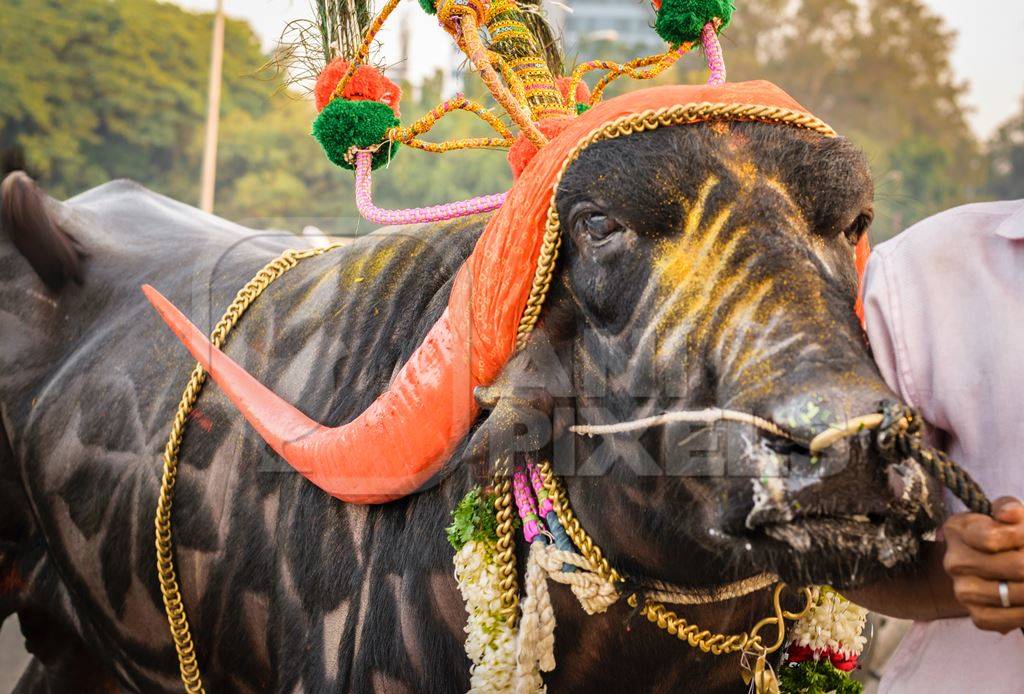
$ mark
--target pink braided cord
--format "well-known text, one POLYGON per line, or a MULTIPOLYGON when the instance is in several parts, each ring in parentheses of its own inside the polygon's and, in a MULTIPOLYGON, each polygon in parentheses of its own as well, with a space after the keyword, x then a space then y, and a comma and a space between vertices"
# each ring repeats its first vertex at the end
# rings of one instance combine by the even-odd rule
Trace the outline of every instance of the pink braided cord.
POLYGON ((548 513, 554 510, 553 503, 549 496, 541 478, 539 470, 536 465, 532 463, 528 463, 527 467, 528 469, 532 486, 539 504, 539 513, 542 518, 546 518, 548 513))
POLYGON ((492 211, 500 207, 507 196, 507 192, 482 196, 466 200, 419 208, 411 208, 396 210, 379 208, 372 203, 372 152, 367 150, 358 150, 355 155, 356 166, 355 196, 359 213, 370 222, 385 225, 414 224, 448 220, 479 213, 492 211))
POLYGON ((701 39, 710 75, 708 81, 708 85, 717 86, 725 84, 727 75, 723 52, 718 36, 717 30, 714 22, 709 22, 703 27, 701 39))
POLYGON ((534 496, 525 472, 521 469, 514 472, 513 483, 514 495, 519 514, 523 522, 523 533, 527 542, 531 543, 541 532, 534 496))

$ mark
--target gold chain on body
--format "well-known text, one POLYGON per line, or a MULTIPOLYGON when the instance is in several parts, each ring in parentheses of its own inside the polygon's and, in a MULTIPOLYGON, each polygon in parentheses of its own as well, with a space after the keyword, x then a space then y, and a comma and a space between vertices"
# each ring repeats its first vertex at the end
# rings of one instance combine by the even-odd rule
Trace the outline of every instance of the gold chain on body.
MULTIPOLYGON (((171 633, 177 653, 181 678, 186 691, 193 694, 204 692, 194 646, 178 580, 176 575, 171 520, 174 492, 179 466, 179 453, 188 418, 206 382, 206 371, 197 363, 185 388, 175 414, 163 455, 163 471, 155 521, 156 564, 160 588, 171 633)), ((210 340, 215 347, 221 347, 232 330, 249 307, 271 283, 293 268, 303 259, 318 256, 340 245, 304 250, 288 250, 262 268, 238 293, 211 333, 210 340)))
POLYGON ((515 508, 513 496, 511 470, 500 464, 495 475, 494 487, 496 495, 494 503, 497 526, 497 563, 499 568, 502 610, 508 627, 514 627, 516 622, 519 602, 517 571, 517 561, 515 549, 515 508))
MULTIPOLYGON (((730 635, 712 632, 690 623, 658 601, 646 598, 640 608, 640 614, 663 630, 705 653, 716 655, 726 655, 741 652, 750 652, 767 655, 775 652, 784 644, 786 631, 785 620, 799 620, 814 606, 813 595, 808 587, 802 589, 806 601, 804 609, 796 613, 784 610, 781 605, 781 595, 786 586, 782 583, 777 583, 773 592, 773 615, 762 619, 748 632, 730 635), (766 645, 760 632, 767 627, 776 627, 775 641, 766 645)), ((626 601, 633 608, 639 606, 639 598, 633 593, 626 601)))

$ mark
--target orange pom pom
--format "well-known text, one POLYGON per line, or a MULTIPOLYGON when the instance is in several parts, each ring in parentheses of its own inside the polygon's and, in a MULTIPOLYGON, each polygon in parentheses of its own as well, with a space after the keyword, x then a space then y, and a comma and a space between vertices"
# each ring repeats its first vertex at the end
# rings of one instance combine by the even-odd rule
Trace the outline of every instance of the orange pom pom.
POLYGON ((317 111, 322 111, 325 106, 329 103, 333 96, 333 92, 341 78, 348 69, 348 62, 339 58, 328 64, 322 72, 318 76, 314 90, 315 100, 317 111))
MULTIPOLYGON (((591 93, 588 86, 581 80, 576 87, 574 97, 574 101, 577 103, 589 104, 591 93)), ((558 77, 556 80, 556 85, 562 96, 563 102, 568 99, 568 91, 572 80, 568 77, 558 77)))
MULTIPOLYGON (((516 180, 539 150, 524 134, 520 133, 515 142, 509 150, 506 156, 514 177, 516 180)), ((555 137, 573 122, 573 118, 567 117, 546 119, 537 123, 538 129, 547 137, 551 139, 555 137)))
MULTIPOLYGON (((400 117, 401 88, 371 66, 362 65, 357 68, 345 87, 342 98, 352 101, 377 101, 388 105, 394 112, 396 117, 400 117)), ((314 91, 317 110, 321 111, 332 99, 337 85, 348 69, 350 63, 340 57, 328 64, 318 77, 314 91)))

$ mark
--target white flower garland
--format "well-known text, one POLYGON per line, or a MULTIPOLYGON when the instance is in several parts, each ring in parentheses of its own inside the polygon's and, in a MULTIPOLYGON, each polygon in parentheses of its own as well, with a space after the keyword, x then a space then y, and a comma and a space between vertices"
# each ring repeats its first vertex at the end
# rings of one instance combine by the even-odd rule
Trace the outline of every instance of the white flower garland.
POLYGON ((814 605, 809 612, 793 626, 791 644, 809 648, 816 653, 827 651, 840 654, 845 658, 858 657, 867 643, 863 633, 868 611, 844 598, 834 590, 827 588, 813 588, 814 605))
MULTIPOLYGON (((469 693, 474 694, 492 694, 499 691, 529 694, 546 691, 540 672, 554 670, 553 645, 554 623, 546 590, 546 580, 551 579, 571 586, 588 613, 603 612, 618 596, 614 585, 601 579, 585 559, 577 554, 538 544, 531 546, 523 608, 523 630, 508 626, 502 607, 500 573, 497 563, 494 532, 484 521, 493 503, 478 490, 469 493, 453 514, 453 525, 448 529, 449 539, 457 549, 454 557, 455 577, 467 611, 465 651, 472 663, 469 693), (577 571, 569 573, 562 571, 565 562, 575 566, 577 571)), ((862 635, 868 611, 848 601, 830 587, 814 587, 812 591, 812 608, 791 628, 789 645, 810 650, 811 663, 830 660, 835 656, 855 662, 863 650, 867 639, 862 635)), ((773 675, 774 689, 764 691, 780 691, 773 675)), ((788 667, 802 667, 797 660, 788 667)), ((847 668, 833 660, 838 667, 847 668)))
POLYGON ((515 668, 515 632, 506 622, 501 610, 500 577, 497 566, 493 561, 494 547, 485 542, 470 540, 456 554, 454 560, 455 576, 468 613, 465 648, 467 655, 472 662, 470 692, 479 694, 512 691, 515 668))

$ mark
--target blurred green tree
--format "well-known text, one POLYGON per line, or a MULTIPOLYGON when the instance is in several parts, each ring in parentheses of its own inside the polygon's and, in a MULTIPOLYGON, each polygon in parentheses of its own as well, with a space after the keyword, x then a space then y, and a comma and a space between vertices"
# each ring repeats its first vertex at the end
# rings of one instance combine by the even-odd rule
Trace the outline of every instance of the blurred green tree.
POLYGON ((989 160, 989 180, 985 190, 988 194, 998 199, 1015 199, 1024 198, 1024 99, 1022 99, 1021 111, 1001 126, 988 144, 989 160))
MULTIPOLYGON (((187 12, 174 5, 146 0, 45 0, 1 0, 0 5, 0 95, 0 146, 22 144, 30 163, 56 195, 67 195, 117 177, 129 177, 190 203, 198 196, 199 134, 203 120, 212 16, 187 12)), ((276 87, 250 77, 266 59, 249 25, 229 20, 226 30, 224 113, 241 109, 257 117, 269 111, 268 97, 276 87)))
POLYGON ((920 0, 803 0, 790 8, 773 40, 764 48, 761 60, 738 62, 733 78, 763 77, 775 81, 837 130, 861 146, 869 157, 876 180, 876 219, 872 234, 876 241, 891 237, 917 220, 951 206, 977 198, 985 178, 984 161, 980 146, 968 125, 962 98, 966 87, 957 81, 949 59, 956 35, 920 0))
MULTIPOLYGON (((159 192, 192 204, 197 198, 212 17, 153 0, 0 0, 0 95, 0 148, 22 145, 30 166, 52 194, 63 198, 115 178, 131 178, 159 192)), ((311 103, 286 87, 284 75, 260 73, 269 60, 247 23, 227 21, 216 213, 251 224, 298 230, 311 223, 338 234, 374 228, 356 219, 352 174, 330 165, 309 133, 315 113, 311 103)), ((375 194, 382 204, 401 206, 430 204, 508 188, 511 178, 502 152, 459 152, 440 157, 403 148, 395 165, 375 174, 375 194)), ((440 73, 414 90, 407 87, 403 121, 410 122, 442 101, 440 73)), ((428 138, 438 140, 490 132, 471 116, 458 114, 445 119, 428 138)), ((469 79, 470 96, 487 100, 484 88, 469 79)))

